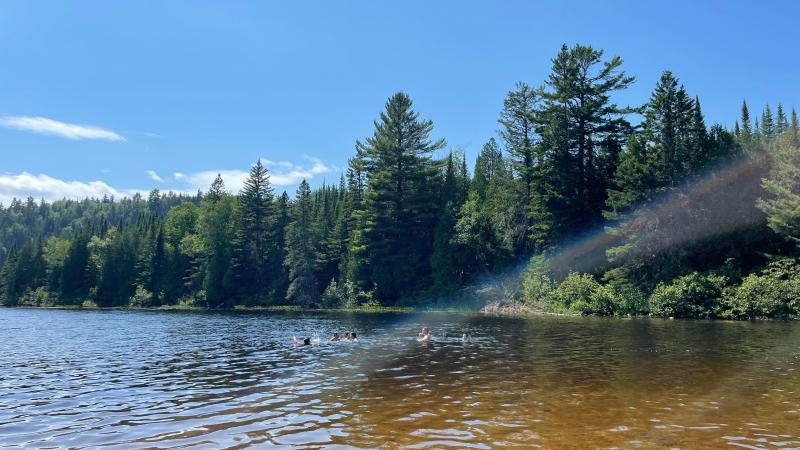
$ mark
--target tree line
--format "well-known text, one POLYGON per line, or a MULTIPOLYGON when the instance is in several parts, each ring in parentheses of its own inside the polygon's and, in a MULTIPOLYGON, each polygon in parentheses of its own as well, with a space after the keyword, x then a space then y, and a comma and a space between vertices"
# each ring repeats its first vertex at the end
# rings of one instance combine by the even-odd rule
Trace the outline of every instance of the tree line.
POLYGON ((0 209, 0 301, 7 305, 95 304, 101 306, 155 306, 181 304, 213 307, 295 305, 306 307, 356 307, 364 305, 414 305, 432 298, 444 298, 481 276, 497 272, 533 257, 524 278, 524 301, 550 309, 603 314, 648 314, 696 316, 793 316, 800 307, 791 286, 784 289, 779 308, 771 312, 740 312, 751 306, 720 306, 722 297, 733 298, 749 277, 781 272, 776 281, 791 280, 800 236, 799 126, 796 111, 766 106, 757 120, 751 118, 746 102, 733 129, 706 124, 698 96, 691 96, 675 75, 665 70, 644 106, 617 105, 616 97, 636 81, 623 70, 623 60, 586 45, 564 46, 552 60, 550 76, 537 88, 520 82, 506 95, 498 120, 499 132, 482 146, 470 174, 464 154, 433 137, 433 123, 414 110, 411 98, 401 91, 391 96, 374 124, 373 134, 359 141, 338 184, 312 189, 304 179, 293 196, 275 194, 267 169, 257 160, 240 192, 230 193, 219 175, 206 192, 186 197, 154 191, 146 198, 43 202, 17 200, 0 209), (577 253, 571 250, 582 235, 592 248, 577 253), (688 301, 664 293, 693 291, 688 301))

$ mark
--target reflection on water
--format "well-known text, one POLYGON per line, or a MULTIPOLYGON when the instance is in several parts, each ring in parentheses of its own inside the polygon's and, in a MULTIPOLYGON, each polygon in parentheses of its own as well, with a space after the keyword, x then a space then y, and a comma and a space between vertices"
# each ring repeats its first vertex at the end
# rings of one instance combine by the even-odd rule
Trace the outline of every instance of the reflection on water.
POLYGON ((448 314, 243 314, 116 312, 5 309, 0 310, 0 447, 237 448, 252 446, 327 448, 418 448, 569 447, 798 448, 800 439, 800 324, 557 318, 518 319, 448 314), (327 334, 352 328, 359 334, 359 343, 325 341, 327 334), (291 338, 316 334, 323 339, 319 345, 294 347, 291 338), (430 326, 434 341, 427 346, 415 341, 420 326, 430 326), (461 333, 469 332, 472 340, 462 344, 461 333))

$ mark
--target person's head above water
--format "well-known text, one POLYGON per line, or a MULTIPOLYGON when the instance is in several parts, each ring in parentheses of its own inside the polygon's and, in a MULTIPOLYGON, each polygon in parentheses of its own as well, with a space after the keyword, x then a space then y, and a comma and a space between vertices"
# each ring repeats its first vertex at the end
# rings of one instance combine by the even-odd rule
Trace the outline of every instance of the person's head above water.
POLYGON ((303 345, 311 345, 311 338, 309 337, 303 339, 303 345))

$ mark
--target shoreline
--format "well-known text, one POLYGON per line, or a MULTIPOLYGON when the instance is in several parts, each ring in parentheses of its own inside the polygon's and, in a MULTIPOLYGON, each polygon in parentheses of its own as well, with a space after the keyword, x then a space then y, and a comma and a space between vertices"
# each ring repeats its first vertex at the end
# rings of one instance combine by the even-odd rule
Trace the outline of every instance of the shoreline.
POLYGON ((648 315, 626 316, 611 315, 607 316, 599 315, 584 315, 576 313, 559 313, 547 311, 537 306, 515 301, 504 301, 490 303, 479 309, 466 309, 448 308, 428 309, 409 307, 379 307, 340 309, 324 308, 314 309, 295 306, 263 306, 251 307, 239 306, 232 308, 214 308, 176 305, 153 307, 107 307, 72 305, 34 306, 30 305, 10 306, 0 306, 0 309, 32 309, 57 310, 112 311, 152 312, 205 312, 216 313, 249 312, 341 313, 392 313, 403 314, 426 313, 473 313, 490 316, 514 318, 551 317, 574 318, 646 319, 692 321, 730 322, 734 323, 751 322, 798 322, 798 320, 761 318, 743 320, 708 318, 693 318, 653 317, 648 315))

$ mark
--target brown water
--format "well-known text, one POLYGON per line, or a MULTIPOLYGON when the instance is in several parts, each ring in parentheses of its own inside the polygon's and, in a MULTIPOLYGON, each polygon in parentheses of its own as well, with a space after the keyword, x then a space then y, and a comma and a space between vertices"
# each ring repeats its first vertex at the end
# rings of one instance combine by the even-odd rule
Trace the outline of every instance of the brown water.
POLYGON ((800 323, 759 323, 561 318, 516 319, 454 314, 243 314, 112 312, 0 309, 0 447, 83 448, 242 448, 247 446, 325 448, 509 448, 800 448, 800 323), (357 343, 323 341, 310 347, 294 347, 291 336, 324 335, 354 327, 360 336, 357 343), (429 346, 415 341, 421 325, 430 325, 434 339, 429 346), (473 336, 466 344, 459 340, 465 330, 473 336))

